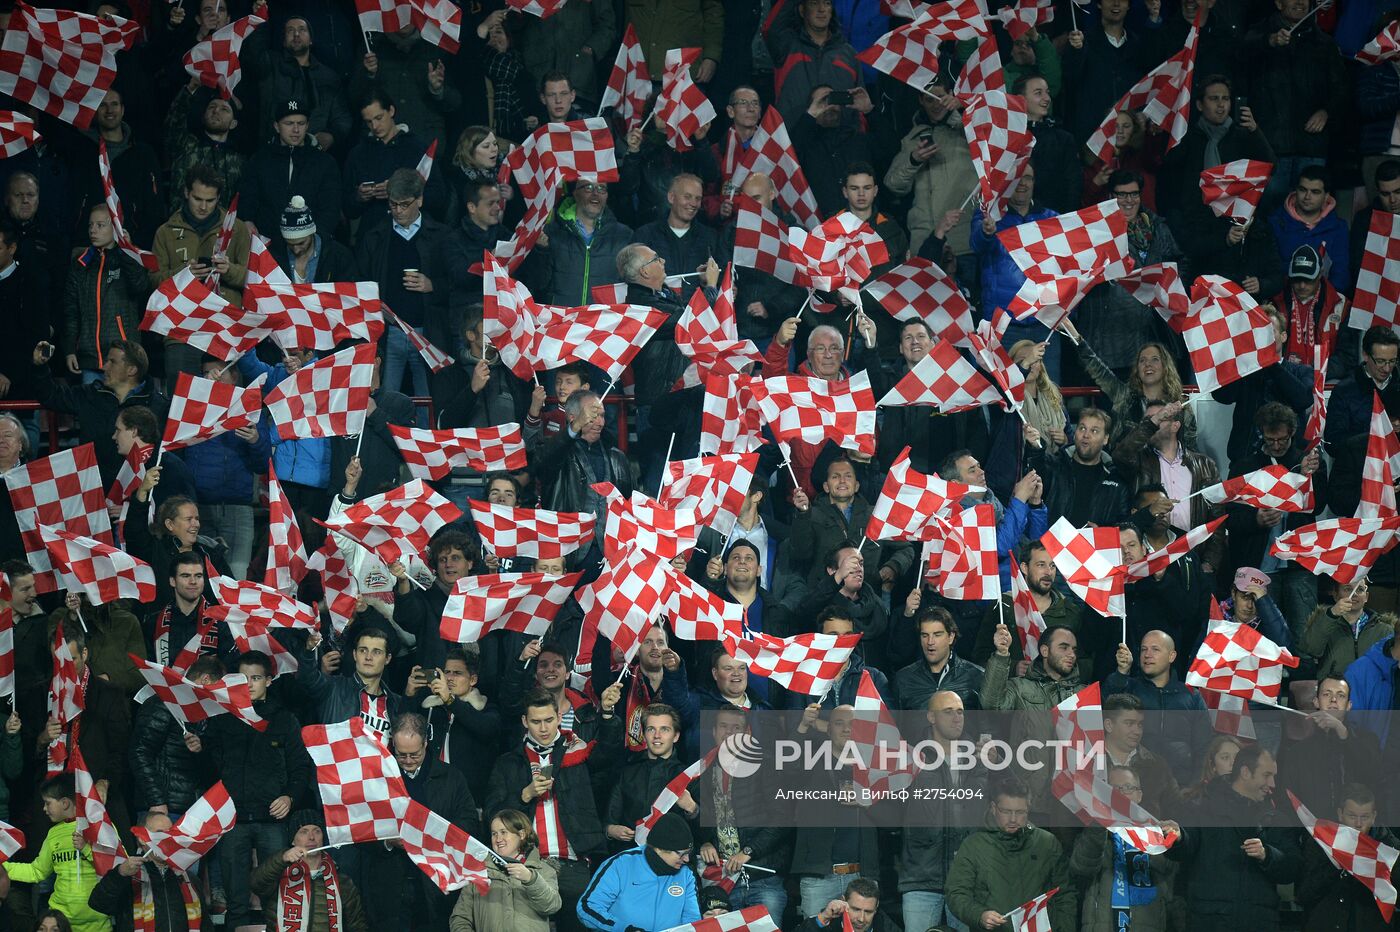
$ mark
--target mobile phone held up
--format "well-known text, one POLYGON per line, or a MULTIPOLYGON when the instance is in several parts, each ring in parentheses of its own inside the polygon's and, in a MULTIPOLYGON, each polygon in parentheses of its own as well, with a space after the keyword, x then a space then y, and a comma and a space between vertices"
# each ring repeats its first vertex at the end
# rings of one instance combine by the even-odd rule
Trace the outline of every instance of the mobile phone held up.
POLYGON ((827 97, 827 103, 831 105, 845 106, 853 102, 853 94, 849 91, 831 91, 827 97))

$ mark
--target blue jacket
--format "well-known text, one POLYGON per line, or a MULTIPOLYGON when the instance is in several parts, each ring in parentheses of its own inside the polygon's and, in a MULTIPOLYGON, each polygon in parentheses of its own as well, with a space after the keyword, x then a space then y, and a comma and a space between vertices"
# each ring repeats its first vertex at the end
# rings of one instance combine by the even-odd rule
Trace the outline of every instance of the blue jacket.
POLYGON ((1208 719, 1202 715, 1207 709, 1198 694, 1189 690, 1173 672, 1165 686, 1159 687, 1141 674, 1124 675, 1115 671, 1102 680, 1101 692, 1104 697, 1123 692, 1138 697, 1147 713, 1143 743, 1168 762, 1179 783, 1187 784, 1200 774, 1200 766, 1194 755, 1203 752, 1211 737, 1208 719), (1157 714, 1163 712, 1170 713, 1187 712, 1198 713, 1193 715, 1157 714))
POLYGON ((1048 511, 1043 503, 1033 507, 1013 496, 998 521, 997 535, 998 563, 1002 592, 1010 591, 1010 555, 1017 551, 1023 538, 1037 541, 1048 531, 1048 511))
POLYGON ((594 930, 625 930, 630 928, 661 930, 696 922, 701 918, 694 871, 687 867, 670 876, 657 875, 646 861, 645 846, 638 846, 616 854, 605 861, 593 877, 576 907, 577 916, 586 928, 594 930))
POLYGON ((199 502, 206 504, 252 504, 254 488, 253 475, 265 473, 271 448, 268 434, 260 429, 255 443, 250 444, 231 431, 186 448, 182 452, 182 456, 191 473, 199 502))
MULTIPOLYGON (((982 287, 982 300, 983 316, 989 319, 996 308, 1005 308, 1027 279, 997 237, 983 234, 981 224, 982 214, 979 210, 972 218, 970 242, 971 248, 978 256, 982 287)), ((995 223, 998 232, 1014 226, 1037 221, 1057 216, 1056 212, 1033 204, 1029 213, 1024 216, 1011 209, 995 223)))
MULTIPOLYGON (((310 487, 324 489, 328 487, 330 476, 331 446, 328 438, 279 440, 271 417, 260 420, 260 429, 273 449, 272 459, 280 482, 291 482, 310 487)), ((263 390, 264 396, 289 375, 284 364, 269 365, 258 358, 253 351, 238 359, 238 367, 247 382, 261 375, 268 375, 263 390)))
POLYGON ((1284 204, 1270 216, 1270 225, 1275 235, 1277 248, 1285 271, 1295 250, 1303 245, 1312 245, 1321 257, 1325 249, 1326 259, 1332 264, 1327 279, 1339 292, 1346 293, 1350 285, 1349 232, 1346 222, 1337 214, 1335 201, 1329 196, 1322 216, 1313 227, 1308 228, 1290 212, 1294 197, 1291 193, 1284 204))
MULTIPOLYGON (((1389 712, 1393 707, 1397 661, 1389 654, 1396 639, 1392 637, 1375 644, 1364 654, 1348 666, 1343 677, 1349 686, 1353 712, 1389 712)), ((1369 715, 1358 718, 1371 730, 1375 732, 1384 746, 1388 735, 1389 715, 1369 715)))

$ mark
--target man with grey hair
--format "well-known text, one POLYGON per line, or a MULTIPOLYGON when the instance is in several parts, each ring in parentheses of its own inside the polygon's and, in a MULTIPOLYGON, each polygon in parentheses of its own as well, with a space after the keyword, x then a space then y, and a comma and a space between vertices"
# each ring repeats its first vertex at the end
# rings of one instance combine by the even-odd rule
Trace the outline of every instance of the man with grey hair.
MULTIPOLYGON (((381 298, 403 320, 448 354, 459 355, 462 329, 460 314, 455 321, 449 307, 449 274, 443 263, 444 249, 449 235, 445 226, 423 212, 424 181, 414 169, 400 168, 391 173, 386 185, 390 224, 363 230, 356 256, 360 275, 379 284, 381 298)), ((386 328, 385 360, 382 372, 383 386, 392 391, 401 391, 405 370, 412 373, 412 396, 429 396, 428 370, 421 356, 398 326, 386 328)))
MULTIPOLYGON (((401 842, 394 840, 382 844, 374 843, 356 846, 362 860, 360 889, 373 889, 377 895, 364 898, 364 905, 370 928, 395 929, 445 929, 454 899, 442 893, 404 853, 401 842)), ((428 721, 419 713, 403 713, 394 720, 390 734, 391 748, 411 799, 470 833, 479 837, 480 813, 462 772, 428 754, 428 721)))
MULTIPOLYGON (((542 488, 541 506, 552 510, 594 513, 599 521, 590 553, 600 555, 607 510, 606 501, 591 487, 595 482, 611 482, 624 497, 630 496, 633 486, 631 467, 626 456, 604 437, 604 408, 599 395, 591 391, 574 391, 565 402, 564 412, 568 420, 566 428, 543 442, 536 467, 542 488)), ((589 559, 582 559, 579 565, 588 565, 589 559)))

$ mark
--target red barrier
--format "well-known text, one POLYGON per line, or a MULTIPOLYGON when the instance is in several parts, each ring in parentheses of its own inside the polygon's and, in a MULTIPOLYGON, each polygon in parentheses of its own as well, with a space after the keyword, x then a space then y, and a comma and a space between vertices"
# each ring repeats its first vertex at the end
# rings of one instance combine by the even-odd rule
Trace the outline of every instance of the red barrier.
MULTIPOLYGON (((59 448, 58 416, 54 411, 44 410, 47 429, 50 453, 56 452, 59 448)), ((41 410, 41 405, 36 401, 0 401, 0 411, 34 411, 41 410)), ((36 456, 38 451, 34 451, 36 456)))
MULTIPOLYGON (((621 395, 608 397, 602 400, 605 406, 613 406, 617 408, 617 420, 618 448, 624 452, 628 451, 628 409, 631 403, 631 399, 621 395)), ((435 424, 433 401, 430 397, 417 396, 410 399, 417 408, 423 408, 427 410, 429 424, 435 424)), ((549 397, 548 403, 557 404, 557 398, 549 397)))

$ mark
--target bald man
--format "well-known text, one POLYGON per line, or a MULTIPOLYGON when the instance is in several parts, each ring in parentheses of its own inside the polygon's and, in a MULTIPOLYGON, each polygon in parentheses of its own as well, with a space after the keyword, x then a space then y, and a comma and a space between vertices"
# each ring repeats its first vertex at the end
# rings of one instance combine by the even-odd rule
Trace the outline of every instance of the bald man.
POLYGON ((1174 640, 1165 631, 1153 630, 1143 635, 1136 660, 1136 671, 1132 650, 1125 644, 1119 644, 1116 657, 1117 671, 1103 679, 1102 694, 1126 693, 1137 697, 1142 703, 1146 718, 1143 742, 1167 760, 1177 781, 1187 786, 1199 776, 1199 765, 1194 755, 1202 753, 1211 736, 1210 726, 1203 701, 1177 678, 1174 668, 1178 655, 1174 640), (1197 714, 1185 715, 1181 712, 1193 712, 1197 714))

